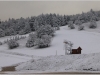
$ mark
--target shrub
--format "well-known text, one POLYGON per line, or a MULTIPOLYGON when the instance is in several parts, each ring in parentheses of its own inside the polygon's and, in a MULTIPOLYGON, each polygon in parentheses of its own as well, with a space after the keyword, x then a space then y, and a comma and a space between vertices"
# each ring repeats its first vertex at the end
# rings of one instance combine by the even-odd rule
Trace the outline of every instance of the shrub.
POLYGON ((0 37, 4 37, 5 35, 5 31, 1 29, 0 30, 0 37))
POLYGON ((35 44, 40 48, 42 48, 49 47, 51 43, 51 36, 49 35, 43 35, 42 38, 39 38, 37 39, 35 44))
POLYGON ((75 23, 77 25, 81 25, 82 24, 81 20, 76 20, 75 23))
POLYGON ((84 26, 80 25, 78 28, 78 30, 84 30, 84 26))
POLYGON ((70 25, 70 29, 75 29, 74 25, 70 25))
POLYGON ((68 27, 71 29, 74 29, 75 28, 73 24, 73 21, 69 21, 68 27))
POLYGON ((1 45, 4 43, 0 42, 0 46, 1 45))
POLYGON ((17 41, 18 40, 20 39, 19 36, 15 36, 13 40, 17 41))
POLYGON ((89 27, 90 28, 96 28, 97 26, 96 22, 95 21, 91 21, 89 27))
POLYGON ((60 30, 60 27, 57 27, 57 30, 60 30))
POLYGON ((29 39, 27 40, 26 47, 33 47, 34 46, 34 42, 35 42, 37 37, 36 34, 31 33, 30 35, 29 33, 29 39))
POLYGON ((15 40, 10 40, 9 39, 8 44, 9 49, 13 49, 19 46, 19 42, 18 44, 15 40))

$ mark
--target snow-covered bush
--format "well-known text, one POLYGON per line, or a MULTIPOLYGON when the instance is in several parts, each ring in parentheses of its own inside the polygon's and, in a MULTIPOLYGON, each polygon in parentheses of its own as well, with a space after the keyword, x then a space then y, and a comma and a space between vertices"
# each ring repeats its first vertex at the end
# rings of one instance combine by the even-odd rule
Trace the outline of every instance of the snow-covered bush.
POLYGON ((77 25, 82 25, 82 20, 76 20, 74 24, 77 25))
POLYGON ((70 29, 75 29, 74 25, 70 25, 70 29))
POLYGON ((53 36, 54 34, 54 29, 49 25, 43 25, 45 26, 41 26, 36 32, 38 38, 41 38, 42 35, 48 35, 53 36))
POLYGON ((79 20, 75 20, 74 24, 78 25, 79 24, 79 20))
POLYGON ((36 44, 34 44, 37 38, 36 34, 31 33, 30 35, 29 33, 29 39, 27 40, 26 47, 32 47, 36 44))
POLYGON ((19 42, 18 44, 15 40, 10 40, 9 39, 8 44, 9 49, 13 49, 19 46, 19 42))
POLYGON ((60 30, 60 27, 58 25, 57 30, 60 30))
POLYGON ((4 43, 0 42, 0 46, 1 45, 4 43))
POLYGON ((0 30, 0 37, 4 37, 5 35, 5 31, 1 29, 0 30))
POLYGON ((93 21, 93 19, 90 23, 89 28, 96 28, 97 26, 96 21, 93 21))
POLYGON ((42 48, 49 47, 51 43, 51 38, 53 38, 49 35, 43 35, 42 37, 37 39, 35 43, 39 48, 42 48))
POLYGON ((78 30, 84 30, 84 26, 80 25, 78 28, 78 30))
POLYGON ((16 36, 12 39, 16 41, 20 39, 19 36, 16 36))
POLYGON ((27 37, 25 36, 20 36, 19 39, 25 39, 27 37))
POLYGON ((73 22, 74 21, 69 21, 68 27, 71 29, 74 29, 75 28, 73 22))

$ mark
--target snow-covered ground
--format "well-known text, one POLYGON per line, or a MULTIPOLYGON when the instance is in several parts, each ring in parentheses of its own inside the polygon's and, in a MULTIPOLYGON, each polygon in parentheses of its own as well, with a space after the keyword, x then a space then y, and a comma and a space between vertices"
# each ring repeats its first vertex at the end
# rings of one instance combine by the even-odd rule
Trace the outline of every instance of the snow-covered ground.
MULTIPOLYGON (((3 67, 3 66, 9 66, 9 65, 12 65, 18 63, 27 61, 33 58, 33 59, 38 59, 39 58, 40 59, 40 57, 37 56, 48 56, 48 57, 41 57, 41 59, 46 60, 46 62, 48 62, 49 63, 49 60, 50 60, 50 63, 55 62, 53 60, 51 60, 54 57, 54 60, 58 61, 59 60, 59 62, 63 62, 64 61, 64 64, 66 63, 66 65, 65 66, 62 66, 62 67, 64 67, 63 69, 68 69, 67 67, 70 67, 71 68, 71 64, 68 66, 68 63, 70 63, 70 62, 72 63, 74 61, 74 63, 73 63, 75 65, 76 62, 77 64, 79 63, 80 65, 82 64, 80 62, 82 62, 83 64, 85 64, 85 61, 87 63, 88 60, 91 59, 90 61, 94 63, 93 61, 96 61, 94 60, 92 61, 92 58, 94 58, 94 57, 92 57, 94 55, 90 53, 99 53, 100 51, 99 48, 100 48, 100 33, 99 32, 100 32, 100 27, 99 24, 100 24, 100 21, 97 22, 98 25, 98 28, 97 29, 90 29, 87 26, 85 26, 85 30, 82 30, 82 31, 78 31, 77 27, 76 29, 73 29, 72 30, 68 28, 67 26, 63 26, 63 27, 61 27, 61 29, 59 31, 56 31, 55 36, 53 39, 50 47, 47 48, 38 49, 36 47, 28 48, 25 47, 25 44, 27 42, 27 38, 26 39, 23 39, 18 41, 20 43, 20 47, 17 48, 15 49, 9 50, 6 44, 0 46, 0 59, 2 60, 0 61, 0 67, 3 67), (63 43, 64 40, 67 40, 73 42, 74 45, 73 45, 73 48, 78 48, 80 46, 82 48, 82 55, 68 55, 68 56, 61 56, 61 55, 65 55, 65 50, 64 50, 64 43, 63 43), (60 56, 55 56, 56 54, 60 56), (50 59, 47 59, 49 57, 50 59), (60 58, 63 58, 62 60, 60 58), (64 60, 64 58, 67 60, 64 60), (68 60, 69 62, 66 61, 68 60), (67 59, 66 57, 68 57, 67 59), (84 60, 84 63, 83 60, 84 60), (66 67, 67 64, 67 67, 66 67), (76 57, 74 58, 74 57, 76 57), (52 56, 53 55, 53 56, 52 56), (50 56, 51 56, 51 57, 50 56), (55 57, 54 56, 55 56, 55 57), (61 57, 60 57, 61 56, 61 57), (79 58, 78 58, 79 57, 79 58), (86 58, 85 57, 86 57, 86 58), (46 58, 46 59, 45 59, 46 58), (58 59, 59 58, 59 59, 58 59), (69 60, 70 60, 70 61, 69 60)), ((10 37, 4 37, 4 38, 0 38, 0 41, 4 41, 6 39, 10 37)), ((98 58, 99 57, 99 54, 98 54, 98 57, 96 56, 96 54, 95 54, 95 58, 97 58, 96 60, 98 59, 99 62, 99 59, 98 58)), ((41 62, 42 60, 41 61, 39 60, 40 62, 38 62, 38 60, 35 61, 38 62, 37 65, 38 63, 41 63, 40 66, 42 63, 41 62)), ((59 64, 59 67, 58 68, 60 68, 61 67, 61 65, 59 64)), ((86 23, 84 25, 86 25, 87 24, 88 25, 89 23, 86 23)), ((36 65, 32 63, 33 65, 36 65)), ((98 64, 97 66, 100 65, 98 64)), ((62 70, 59 69, 60 71, 62 70)), ((94 64, 92 64, 94 66, 94 64)), ((48 69, 49 71, 51 71, 48 69)), ((25 35, 28 36, 28 35, 25 35)), ((27 62, 30 63, 30 62, 27 62)), ((77 66, 76 67, 78 68, 77 66)), ((48 66, 48 64, 47 65, 48 66)), ((62 65, 64 65, 62 64, 62 65)), ((25 63, 26 64, 26 63, 25 63)), ((29 65, 29 64, 28 64, 29 65)), ((54 65, 53 65, 54 66, 54 65)), ((55 65, 56 66, 56 65, 55 65)), ((58 65, 57 65, 58 66, 58 65)), ((73 66, 73 65, 72 65, 73 66)), ((23 67, 22 67, 23 68, 23 67)), ((52 67, 51 67, 52 68, 52 67)), ((74 67, 75 68, 75 67, 74 67)), ((25 68, 24 68, 25 69, 25 68)), ((61 68, 62 69, 62 68, 61 68)), ((39 71, 40 71, 40 70, 39 71)))
POLYGON ((75 55, 67 55, 53 56, 44 57, 38 60, 34 60, 34 59, 31 60, 16 67, 17 72, 18 71, 23 71, 21 72, 25 71, 30 70, 29 72, 35 73, 38 72, 42 72, 40 71, 45 72, 61 72, 76 71, 99 71, 100 73, 100 60, 99 56, 100 58, 100 53, 93 53, 91 54, 83 54, 79 55, 81 54, 75 55))

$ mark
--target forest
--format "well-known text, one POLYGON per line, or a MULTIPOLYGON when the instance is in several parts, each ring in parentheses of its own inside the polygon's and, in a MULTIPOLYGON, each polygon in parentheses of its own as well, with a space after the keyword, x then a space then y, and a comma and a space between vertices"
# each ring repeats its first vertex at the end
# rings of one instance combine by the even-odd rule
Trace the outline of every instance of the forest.
MULTIPOLYGON (((81 14, 71 15, 64 15, 54 14, 56 13, 52 14, 53 13, 47 14, 42 14, 37 16, 33 16, 26 18, 20 17, 22 18, 17 19, 11 18, 13 19, 9 18, 8 20, 4 21, 0 21, 0 37, 9 36, 18 34, 21 35, 25 34, 38 30, 38 28, 40 28, 42 26, 46 25, 50 25, 51 27, 59 29, 60 26, 64 26, 69 24, 69 25, 71 24, 82 25, 80 24, 92 21, 99 21, 100 19, 100 11, 93 11, 92 9, 86 13, 82 12, 81 14)), ((90 28, 92 28, 91 26, 90 28)))
MULTIPOLYGON (((74 24, 78 26, 78 30, 83 30, 84 28, 85 27, 81 25, 84 23, 90 22, 89 28, 96 28, 97 26, 96 21, 99 21, 100 19, 100 11, 95 11, 91 9, 91 10, 86 13, 82 12, 81 14, 71 15, 64 15, 54 14, 56 13, 52 14, 53 13, 47 14, 42 14, 37 16, 33 16, 26 18, 20 17, 22 18, 17 19, 11 18, 13 19, 8 18, 10 19, 5 21, 0 21, 0 37, 8 36, 17 35, 24 35, 30 33, 29 35, 29 39, 27 40, 26 47, 30 47, 37 46, 40 48, 49 47, 52 40, 52 37, 54 37, 54 34, 56 30, 60 30, 60 26, 62 26, 69 25, 67 26, 71 29, 75 29, 74 24), (33 31, 34 33, 34 34, 32 33, 33 31)), ((19 37, 16 37, 14 38, 6 41, 7 42, 10 49, 12 49, 17 47, 20 45, 16 42, 16 38, 17 38, 18 41, 19 39, 19 37)), ((2 44, 1 41, 0 43, 2 44)), ((21 38, 23 38, 22 36, 21 38)))

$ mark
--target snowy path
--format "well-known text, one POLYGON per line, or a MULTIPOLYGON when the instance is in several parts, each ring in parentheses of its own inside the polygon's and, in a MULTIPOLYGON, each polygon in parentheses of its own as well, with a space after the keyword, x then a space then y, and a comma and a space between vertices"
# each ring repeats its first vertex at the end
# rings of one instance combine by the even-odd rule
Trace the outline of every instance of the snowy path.
POLYGON ((4 51, 0 51, 0 53, 8 54, 13 55, 15 55, 27 57, 31 57, 32 59, 33 55, 29 55, 20 53, 14 52, 10 52, 4 51))

